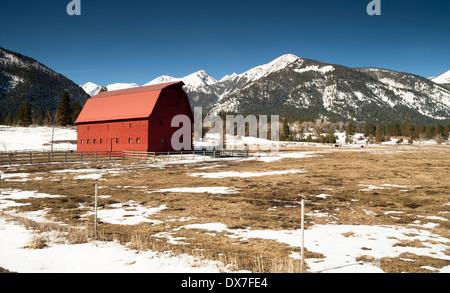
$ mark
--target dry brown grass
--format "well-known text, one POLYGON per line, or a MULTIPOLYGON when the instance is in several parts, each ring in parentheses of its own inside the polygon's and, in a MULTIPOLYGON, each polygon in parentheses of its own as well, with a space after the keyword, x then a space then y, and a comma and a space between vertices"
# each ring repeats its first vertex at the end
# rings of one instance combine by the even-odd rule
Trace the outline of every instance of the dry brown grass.
MULTIPOLYGON (((49 216, 56 222, 64 223, 69 225, 26 223, 29 227, 39 231, 58 230, 65 233, 67 240, 71 243, 83 243, 95 238, 108 241, 115 240, 139 250, 172 251, 221 261, 235 269, 257 272, 299 272, 300 263, 289 256, 293 251, 299 252, 299 248, 290 247, 272 240, 252 239, 244 241, 227 237, 225 233, 206 233, 202 230, 177 229, 188 224, 223 222, 230 229, 247 229, 295 230, 300 228, 300 199, 307 199, 306 213, 311 214, 315 212, 328 213, 328 217, 307 217, 306 225, 333 223, 351 225, 408 225, 417 220, 427 223, 426 216, 450 217, 440 212, 450 211, 448 204, 450 197, 450 147, 392 147, 393 153, 378 154, 375 150, 357 152, 353 151, 322 149, 328 152, 316 156, 298 159, 285 159, 270 163, 255 160, 208 162, 184 165, 173 165, 162 168, 150 167, 137 161, 34 165, 18 166, 14 172, 34 173, 27 182, 3 181, 3 188, 37 191, 65 197, 16 200, 30 205, 17 208, 23 211, 31 211, 49 208, 49 216), (155 207, 165 204, 167 208, 151 218, 161 220, 163 224, 115 225, 100 222, 98 235, 94 235, 93 217, 83 218, 83 214, 93 210, 94 183, 100 184, 100 195, 110 195, 110 198, 99 198, 99 208, 108 209, 111 204, 135 201, 146 207, 155 207), (200 172, 241 171, 259 172, 292 169, 306 170, 306 173, 246 178, 235 178, 211 179, 188 176, 200 172), (98 169, 117 168, 123 171, 120 175, 105 173, 102 181, 86 180, 74 180, 74 174, 49 172, 66 168, 73 169, 94 168, 98 169), (202 187, 220 186, 237 188, 240 193, 223 195, 154 192, 159 189, 181 187, 202 187), (164 238, 154 237, 162 231, 183 239, 184 245, 171 244, 164 238), (361 191, 370 185, 386 188, 361 191), (315 196, 323 193, 333 195, 324 199, 315 196), (211 169, 198 169, 198 167, 221 165, 211 169), (49 180, 32 180, 43 175, 49 180), (404 187, 383 186, 383 184, 399 185, 404 187), (176 219, 190 219, 185 222, 176 219)), ((403 261, 399 258, 381 260, 381 268, 388 272, 431 272, 418 263, 442 264, 438 259, 416 257, 414 262, 403 261)), ((440 225, 431 231, 450 239, 450 221, 438 221, 440 225)), ((399 241, 398 246, 422 247, 423 243, 399 241)), ((324 256, 306 250, 306 258, 319 258, 324 256)), ((303 147, 296 150, 314 151, 318 148, 303 147)))

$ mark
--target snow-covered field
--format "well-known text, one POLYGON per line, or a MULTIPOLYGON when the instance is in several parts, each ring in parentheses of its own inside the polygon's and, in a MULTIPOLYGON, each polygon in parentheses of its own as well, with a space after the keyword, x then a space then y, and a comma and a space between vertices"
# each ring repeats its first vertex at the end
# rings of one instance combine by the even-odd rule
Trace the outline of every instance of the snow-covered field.
MULTIPOLYGON (((225 264, 185 255, 174 255, 170 252, 160 253, 151 251, 139 252, 125 247, 117 243, 95 241, 84 244, 62 244, 58 235, 45 235, 47 247, 43 249, 34 249, 26 248, 36 234, 21 225, 0 217, 0 265, 12 271, 23 272, 163 272, 171 273, 182 272, 188 273, 207 272, 230 272, 225 264)), ((430 232, 418 223, 407 228, 398 226, 338 225, 333 224, 323 225, 315 225, 305 231, 305 246, 308 250, 323 254, 325 258, 305 260, 311 272, 362 273, 378 273, 383 272, 379 266, 380 259, 386 257, 398 257, 403 253, 413 253, 417 255, 450 260, 446 252, 449 248, 450 240, 430 232), (398 241, 415 241, 420 240, 425 245, 418 247, 398 246, 398 241), (354 261, 359 257, 369 255, 373 261, 354 261)), ((213 233, 227 232, 225 236, 243 241, 250 239, 268 239, 297 248, 301 246, 301 230, 279 230, 231 229, 221 223, 208 223, 206 224, 191 224, 179 227, 178 229, 198 229, 213 233)), ((152 219, 152 216, 165 209, 165 205, 148 209, 136 202, 129 202, 125 204, 115 204, 98 211, 98 217, 103 222, 120 225, 134 225, 142 223, 161 223, 160 220, 152 219)), ((0 211, 9 207, 20 206, 14 200, 36 197, 43 198, 51 196, 40 193, 15 190, 5 190, 0 201, 0 211)), ((16 213, 8 210, 8 214, 42 222, 46 213, 44 208, 40 213, 32 212, 16 213)), ((442 268, 425 267, 434 272, 450 272, 450 265, 442 268)), ((300 256, 293 251, 291 257, 296 259, 300 256)), ((167 233, 158 237, 169 238, 167 233)), ((93 210, 83 216, 93 215, 93 210)), ((322 216, 311 213, 310 217, 322 216)), ((180 190, 163 190, 167 192, 180 190)), ((226 194, 229 190, 223 190, 226 194)))
POLYGON ((76 144, 66 142, 69 141, 77 141, 77 133, 75 128, 67 128, 55 127, 54 133, 52 127, 12 127, 0 126, 0 151, 7 152, 7 151, 38 150, 50 150, 51 146, 52 136, 54 142, 53 149, 66 150, 76 150, 76 144))
MULTIPOLYGON (((45 199, 64 195, 51 195, 41 192, 12 189, 2 189, 0 196, 0 267, 17 272, 118 272, 199 273, 232 272, 226 264, 186 255, 175 255, 171 252, 135 251, 118 243, 94 241, 83 244, 68 244, 61 240, 61 235, 43 235, 47 240, 45 249, 31 249, 26 247, 36 235, 21 224, 8 220, 2 213, 12 216, 18 216, 38 222, 48 221, 46 207, 39 211, 18 213, 12 208, 26 205, 19 200, 35 198, 45 199)), ((323 254, 325 258, 305 260, 311 272, 338 273, 377 273, 382 272, 379 261, 386 257, 398 257, 403 253, 412 253, 416 255, 447 260, 449 265, 442 268, 423 267, 433 272, 450 273, 450 258, 448 254, 450 240, 426 230, 431 226, 424 226, 418 221, 408 227, 392 225, 369 226, 365 225, 337 225, 332 223, 323 225, 314 225, 305 231, 305 245, 308 250, 323 254), (395 245, 400 241, 418 241, 422 241, 422 246, 416 247, 395 245), (369 256, 372 261, 354 261, 363 256, 369 256)), ((187 224, 177 229, 195 229, 204 230, 210 233, 226 233, 226 237, 245 241, 249 239, 270 239, 297 249, 301 242, 301 230, 260 230, 248 228, 232 229, 219 222, 203 224, 187 224)), ((121 225, 135 225, 141 223, 163 223, 173 221, 184 221, 188 219, 157 219, 151 218, 168 207, 163 205, 150 208, 142 206, 139 202, 130 201, 124 204, 113 204, 98 211, 98 218, 104 222, 121 225)), ((47 149, 51 134, 51 128, 43 127, 24 128, 2 127, 0 131, 0 146, 6 150, 35 149, 47 149)), ((301 169, 296 170, 261 172, 230 172, 190 173, 193 177, 221 179, 222 178, 245 178, 308 172, 301 169)), ((142 189, 149 193, 207 193, 216 195, 239 193, 238 189, 216 186, 169 188, 150 190, 144 185, 142 189)), ((70 174, 75 179, 102 179, 103 174, 112 174, 120 176, 121 172, 128 172, 119 168, 101 169, 73 169, 69 167, 65 170, 57 170, 54 174, 70 174)), ((260 160, 268 163, 287 158, 302 158, 336 150, 318 150, 304 152, 256 153, 253 157, 243 160, 260 160)), ((56 128, 54 140, 76 140, 76 130, 56 128)), ((26 182, 32 174, 26 173, 8 173, 8 169, 1 179, 11 182, 26 182)), ((407 189, 412 186, 397 186, 386 184, 379 186, 361 185, 361 191, 374 189, 397 188, 407 189)), ((34 180, 52 180, 52 173, 34 173, 34 180)), ((203 158, 160 163, 167 166, 174 163, 195 164, 203 158)), ((230 159, 210 159, 212 164, 199 170, 220 167, 220 163, 230 159)), ((175 243, 183 239, 171 239, 168 233, 159 236, 175 243)), ((321 213, 311 213, 311 218, 327 216, 321 213)), ((324 200, 332 195, 320 194, 316 196, 324 200)), ((291 258, 299 259, 298 253, 292 251, 291 258)), ((81 217, 87 217, 93 214, 92 209, 81 217)), ((64 145, 57 148, 73 148, 73 145, 64 145)), ((242 139, 241 143, 249 144, 249 140, 242 139)), ((357 151, 371 151, 369 148, 357 151)), ((438 221, 448 221, 442 217, 438 221)), ((132 186, 127 187, 122 188, 141 188, 132 186)))
POLYGON ((217 262, 199 259, 186 255, 174 255, 170 252, 162 253, 150 251, 138 252, 127 248, 115 242, 99 242, 95 241, 83 244, 63 244, 50 242, 46 249, 31 249, 25 248, 34 237, 33 232, 16 223, 0 218, 0 266, 6 268, 11 271, 23 273, 217 273, 228 270, 223 265, 217 262))

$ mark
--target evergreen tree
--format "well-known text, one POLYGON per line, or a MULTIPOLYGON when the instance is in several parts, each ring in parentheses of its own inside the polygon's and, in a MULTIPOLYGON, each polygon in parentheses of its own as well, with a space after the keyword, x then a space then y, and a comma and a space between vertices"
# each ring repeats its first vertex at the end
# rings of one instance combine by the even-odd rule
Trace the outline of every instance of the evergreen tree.
POLYGON ((336 143, 336 138, 334 134, 335 134, 334 128, 331 128, 329 132, 325 138, 325 143, 336 143))
POLYGON ((384 131, 383 127, 381 125, 377 125, 376 129, 375 140, 377 142, 383 142, 385 140, 384 131))
POLYGON ((3 123, 3 115, 1 111, 0 112, 0 125, 4 124, 3 123))
POLYGON ((443 136, 444 134, 444 130, 445 130, 443 126, 439 123, 438 123, 435 128, 435 132, 434 133, 435 135, 439 135, 439 134, 443 136))
POLYGON ((290 131, 288 123, 286 119, 284 119, 283 122, 283 134, 284 140, 289 140, 290 136, 290 131))
POLYGON ((450 130, 450 124, 448 124, 445 129, 444 132, 444 138, 447 139, 449 138, 450 130))
POLYGON ((364 135, 367 139, 370 135, 375 135, 375 127, 372 123, 368 122, 369 123, 365 123, 363 130, 364 135))
POLYGON ((103 87, 105 86, 101 87, 100 91, 99 92, 99 93, 106 92, 108 91, 107 87, 103 87))
POLYGON ((416 138, 415 128, 413 124, 412 123, 408 123, 410 124, 407 124, 406 128, 406 132, 408 136, 414 139, 415 138, 416 138))
POLYGON ((27 127, 31 125, 32 123, 32 118, 31 107, 29 101, 26 101, 19 111, 17 117, 19 125, 27 127))
POLYGON ((77 102, 73 102, 71 103, 72 117, 71 116, 72 123, 70 124, 74 124, 74 123, 78 117, 82 109, 81 105, 77 102))
POLYGON ((61 126, 65 126, 70 125, 73 123, 72 116, 72 109, 71 109, 69 97, 67 92, 64 92, 61 99, 60 103, 57 109, 57 124, 61 126))
POLYGON ((35 116, 34 120, 36 125, 44 125, 45 119, 45 112, 41 109, 36 109, 36 113, 33 115, 35 116))
POLYGON ((401 134, 400 124, 396 121, 395 121, 393 125, 392 134, 390 135, 396 136, 400 136, 401 134))
POLYGON ((347 143, 351 142, 352 138, 352 136, 356 133, 356 129, 352 122, 348 122, 346 125, 345 131, 346 133, 346 137, 345 142, 347 143))
POLYGON ((7 126, 13 125, 14 121, 14 117, 12 113, 13 112, 9 112, 7 117, 5 121, 5 125, 9 125, 7 126))

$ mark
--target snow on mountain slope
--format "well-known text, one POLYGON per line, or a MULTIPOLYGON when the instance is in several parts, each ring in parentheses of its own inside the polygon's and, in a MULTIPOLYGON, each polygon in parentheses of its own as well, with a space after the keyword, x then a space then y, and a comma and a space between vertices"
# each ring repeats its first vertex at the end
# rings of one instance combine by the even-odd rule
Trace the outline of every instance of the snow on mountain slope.
POLYGON ((438 84, 450 84, 450 70, 436 77, 434 77, 430 78, 430 80, 438 84))
MULTIPOLYGON (((80 86, 84 91, 92 97, 93 96, 97 95, 103 87, 91 82, 89 82, 85 84, 80 86)), ((138 87, 140 86, 135 83, 114 83, 116 84, 111 84, 105 87, 110 91, 125 89, 138 87)))
POLYGON ((40 71, 53 75, 57 75, 55 74, 57 73, 36 61, 28 57, 20 55, 15 55, 6 50, 2 48, 0 48, 0 64, 9 65, 15 65, 22 68, 27 68, 31 67, 39 71, 40 71))
POLYGON ((91 82, 89 82, 81 86, 81 87, 85 92, 91 96, 95 96, 96 95, 100 92, 101 88, 102 87, 98 85, 91 82))
POLYGON ((144 86, 176 81, 183 81, 193 107, 202 107, 205 113, 215 114, 226 112, 242 112, 265 113, 269 110, 280 115, 312 115, 316 117, 362 121, 369 119, 380 121, 395 119, 415 120, 438 119, 449 119, 450 89, 446 83, 450 82, 450 71, 434 78, 426 79, 418 75, 377 68, 353 68, 306 59, 290 54, 285 54, 268 63, 250 69, 242 73, 227 75, 218 81, 202 70, 181 78, 164 75, 149 82, 144 86))
POLYGON ((135 83, 115 83, 107 86, 108 91, 111 91, 125 89, 139 87, 139 85, 135 83))
POLYGON ((201 70, 196 72, 182 78, 177 78, 165 75, 159 77, 155 79, 144 85, 144 86, 158 84, 168 82, 179 81, 183 81, 189 90, 193 90, 198 88, 215 84, 217 81, 203 70, 201 70))
POLYGON ((163 75, 163 76, 158 77, 151 81, 143 85, 146 86, 158 84, 181 80, 167 75, 163 75))
POLYGON ((290 64, 296 61, 302 61, 302 58, 291 54, 286 54, 277 58, 269 63, 255 67, 241 74, 235 74, 228 76, 225 80, 245 79, 248 81, 255 81, 274 72, 276 72, 285 68, 290 64))

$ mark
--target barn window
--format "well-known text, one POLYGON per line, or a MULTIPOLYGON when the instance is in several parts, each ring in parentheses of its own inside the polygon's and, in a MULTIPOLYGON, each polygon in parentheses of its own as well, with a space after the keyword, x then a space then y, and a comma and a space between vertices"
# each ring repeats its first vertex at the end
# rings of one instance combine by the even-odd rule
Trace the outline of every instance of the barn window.
POLYGON ((116 143, 119 144, 119 138, 116 138, 116 143))
POLYGON ((161 144, 165 143, 164 142, 164 138, 161 139, 161 144))
POLYGON ((132 128, 132 123, 129 123, 128 127, 129 125, 129 128, 132 128))
POLYGON ((93 139, 93 144, 96 144, 96 139, 93 139))
POLYGON ((140 137, 136 138, 136 143, 140 144, 138 143, 140 143, 140 138, 138 138, 140 137))
POLYGON ((100 144, 103 144, 103 139, 100 139, 100 144))
POLYGON ((129 138, 128 142, 131 144, 132 142, 132 138, 129 138))
POLYGON ((91 143, 90 142, 90 139, 87 139, 87 144, 91 143))
POLYGON ((84 140, 82 138, 81 140, 81 144, 84 144, 84 140))

